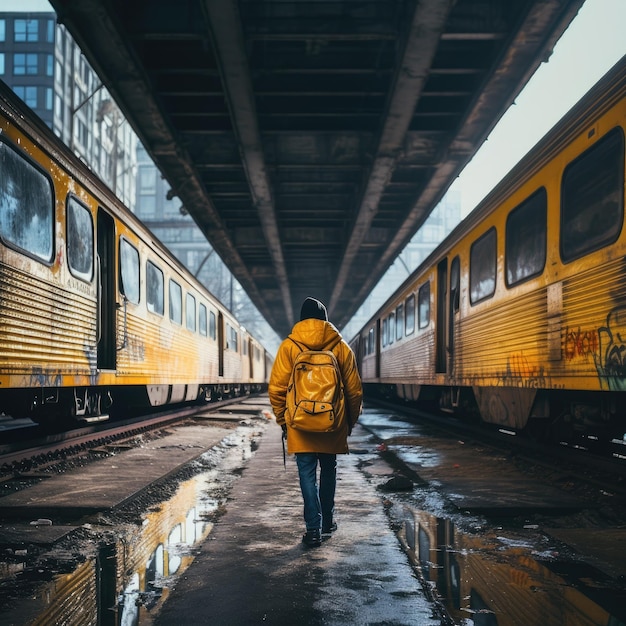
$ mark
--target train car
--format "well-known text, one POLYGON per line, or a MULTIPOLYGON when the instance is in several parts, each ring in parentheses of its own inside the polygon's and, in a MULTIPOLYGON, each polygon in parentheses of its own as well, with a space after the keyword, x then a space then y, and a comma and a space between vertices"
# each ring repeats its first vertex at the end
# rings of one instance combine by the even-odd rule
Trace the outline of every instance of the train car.
POLYGON ((70 418, 90 421, 101 420, 120 410, 213 399, 218 396, 262 390, 267 381, 271 359, 262 346, 217 299, 213 297, 123 205, 99 179, 94 176, 2 82, 0 86, 0 413, 50 424, 70 418))
POLYGON ((469 413, 475 410, 484 421, 517 430, 534 427, 557 438, 590 434, 622 438, 625 432, 626 348, 626 233, 624 229, 625 134, 626 120, 626 57, 622 58, 567 115, 552 129, 398 289, 352 340, 367 391, 392 393, 408 401, 435 403, 444 411, 469 413))

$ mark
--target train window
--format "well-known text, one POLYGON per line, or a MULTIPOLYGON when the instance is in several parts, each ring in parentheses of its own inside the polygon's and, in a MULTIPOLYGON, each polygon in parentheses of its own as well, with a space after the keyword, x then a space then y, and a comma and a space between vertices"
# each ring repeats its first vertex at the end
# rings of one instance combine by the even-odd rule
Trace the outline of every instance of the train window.
POLYGON ((403 337, 404 317, 404 304, 399 304, 396 309, 396 339, 399 340, 403 337))
POLYGON ((207 309, 204 304, 200 303, 199 306, 199 316, 198 320, 199 324, 199 333, 204 336, 207 336, 207 309))
POLYGON ((216 316, 214 312, 210 310, 209 319, 209 337, 214 340, 216 339, 217 330, 216 316))
POLYGON ((67 210, 67 228, 66 239, 68 266, 72 274, 78 278, 88 282, 92 280, 93 274, 94 232, 92 216, 89 210, 74 197, 69 196, 67 210))
POLYGON ((228 324, 227 325, 227 343, 226 348, 235 352, 239 351, 238 350, 238 335, 237 330, 228 324))
POLYGON ((5 143, 0 141, 0 225, 0 238, 23 251, 43 261, 50 262, 53 257, 54 211, 53 189, 51 182, 43 172, 38 169, 5 143))
POLYGON ((384 318, 382 326, 382 345, 383 349, 387 344, 388 332, 388 320, 384 318))
POLYGON ((164 315, 164 276, 162 270, 148 260, 146 267, 146 272, 147 282, 146 293, 147 307, 149 312, 155 313, 160 315, 164 315))
POLYGON ((470 251, 470 302, 474 304, 493 295, 495 291, 496 277, 496 232, 495 228, 491 228, 483 235, 472 244, 470 251))
POLYGON ((561 227, 560 250, 563 261, 568 262, 616 241, 622 228, 624 209, 624 135, 621 128, 616 128, 566 167, 563 176, 561 190, 561 227))
POLYGON ((178 283, 171 279, 169 280, 169 316, 172 321, 178 324, 182 325, 182 288, 178 283))
POLYGON ((393 312, 389 315, 387 328, 388 332, 388 344, 393 344, 395 337, 395 312, 393 312))
POLYGON ((120 238, 120 290, 130 302, 135 304, 139 303, 140 283, 139 258, 139 253, 137 249, 125 239, 120 238))
POLYGON ((194 296, 190 294, 186 294, 186 308, 185 306, 186 314, 186 326, 189 331, 195 332, 196 328, 196 300, 194 296))
POLYGON ((458 313, 460 306, 460 260, 457 255, 452 261, 450 269, 450 313, 458 313))
POLYGON ((412 293, 405 301, 405 335, 409 335, 413 333, 415 329, 415 297, 412 293))
POLYGON ((430 281, 421 286, 418 292, 418 326, 420 330, 428 326, 430 321, 430 281))
POLYGON ((511 286, 542 273, 546 260, 547 238, 547 194, 545 188, 541 188, 531 196, 511 211, 507 218, 506 229, 506 248, 505 252, 506 280, 507 285, 511 286))
POLYGON ((375 333, 374 328, 371 328, 368 333, 367 352, 369 354, 373 354, 375 351, 375 333))

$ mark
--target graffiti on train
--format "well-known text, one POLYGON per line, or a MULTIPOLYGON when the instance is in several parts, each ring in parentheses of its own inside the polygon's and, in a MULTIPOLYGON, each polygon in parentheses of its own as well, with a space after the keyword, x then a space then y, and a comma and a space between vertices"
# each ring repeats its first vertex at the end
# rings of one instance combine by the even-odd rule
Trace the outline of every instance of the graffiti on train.
POLYGON ((606 325, 598 329, 598 350, 594 355, 596 367, 602 389, 614 391, 621 391, 626 390, 626 306, 619 306, 610 311, 607 317, 606 325))
POLYGON ((567 327, 565 332, 564 347, 564 357, 568 362, 576 358, 593 356, 594 358, 598 351, 599 342, 598 331, 594 329, 584 330, 580 326, 576 329, 567 327))
POLYGON ((546 375, 544 366, 540 364, 531 362, 523 352, 508 355, 507 360, 506 371, 499 375, 499 382, 500 386, 527 388, 544 388, 553 386, 550 377, 546 375))

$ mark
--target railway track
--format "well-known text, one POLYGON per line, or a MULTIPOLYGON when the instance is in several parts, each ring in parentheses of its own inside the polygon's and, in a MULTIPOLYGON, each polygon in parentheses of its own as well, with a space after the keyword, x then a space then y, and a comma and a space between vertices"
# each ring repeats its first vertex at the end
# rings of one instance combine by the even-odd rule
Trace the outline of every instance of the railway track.
POLYGON ((214 411, 241 400, 241 398, 233 398, 205 405, 180 408, 117 421, 91 425, 58 433, 43 433, 38 428, 30 427, 11 431, 11 441, 0 445, 0 482, 21 477, 34 477, 35 473, 41 474, 79 457, 87 455, 93 456, 126 445, 132 445, 132 440, 172 424, 180 422, 206 410, 208 405, 214 411))
POLYGON ((615 440, 607 443, 605 451, 601 453, 593 450, 599 442, 591 440, 589 449, 579 443, 566 442, 552 443, 539 441, 529 436, 511 430, 419 410, 402 403, 395 403, 378 399, 370 403, 384 408, 391 409, 408 418, 423 423, 428 423, 429 427, 438 431, 461 438, 466 441, 470 440, 500 451, 504 451, 519 462, 545 467, 551 474, 553 480, 561 476, 564 480, 568 477, 575 476, 577 480, 594 487, 611 492, 622 497, 626 497, 626 442, 615 440))

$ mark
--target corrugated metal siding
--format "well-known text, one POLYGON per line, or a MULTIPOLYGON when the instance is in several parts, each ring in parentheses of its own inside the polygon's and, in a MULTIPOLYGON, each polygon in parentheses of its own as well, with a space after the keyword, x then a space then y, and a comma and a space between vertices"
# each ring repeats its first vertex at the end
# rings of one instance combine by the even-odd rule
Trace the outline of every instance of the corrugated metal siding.
POLYGON ((17 374, 29 374, 36 368, 60 374, 88 374, 95 365, 96 327, 95 300, 85 295, 68 290, 26 274, 18 269, 2 264, 0 268, 0 301, 5 322, 0 329, 0 370, 6 373, 17 374))
POLYGON ((412 337, 404 339, 385 349, 381 354, 381 380, 385 381, 409 383, 415 382, 414 378, 418 377, 419 381, 424 383, 428 381, 434 372, 432 364, 434 360, 434 332, 429 331, 419 333, 412 337))
POLYGON ((504 299, 496 306, 485 307, 483 311, 472 314, 455 326, 454 379, 457 384, 466 385, 476 384, 526 386, 530 381, 545 375, 547 364, 547 331, 546 326, 547 304, 546 288, 542 288, 525 295, 504 299))

